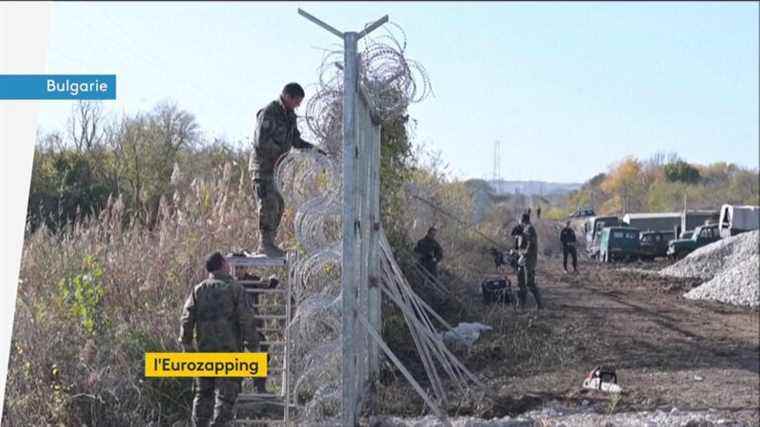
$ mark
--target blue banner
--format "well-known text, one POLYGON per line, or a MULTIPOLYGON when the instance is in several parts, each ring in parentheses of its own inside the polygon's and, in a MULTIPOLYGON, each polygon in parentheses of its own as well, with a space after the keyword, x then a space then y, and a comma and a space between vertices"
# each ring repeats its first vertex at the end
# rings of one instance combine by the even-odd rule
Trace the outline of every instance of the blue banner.
POLYGON ((116 75, 36 75, 28 74, 22 75, 0 74, 0 100, 116 100, 116 75))

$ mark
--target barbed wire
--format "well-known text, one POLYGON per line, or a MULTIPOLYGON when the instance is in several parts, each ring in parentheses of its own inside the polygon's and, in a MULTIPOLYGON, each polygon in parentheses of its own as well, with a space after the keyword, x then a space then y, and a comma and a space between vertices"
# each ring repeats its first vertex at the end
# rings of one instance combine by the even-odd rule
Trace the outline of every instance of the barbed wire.
MULTIPOLYGON (((329 155, 323 156, 311 151, 292 151, 279 163, 275 173, 276 184, 286 200, 296 211, 294 222, 295 236, 301 250, 293 265, 292 290, 295 299, 296 313, 289 325, 291 361, 290 375, 295 396, 311 396, 306 402, 297 402, 300 421, 316 422, 332 420, 340 412, 342 404, 341 384, 342 354, 342 288, 341 284, 343 191, 342 172, 343 72, 343 51, 327 50, 319 68, 316 92, 305 106, 305 122, 316 141, 329 155)), ((409 105, 422 100, 433 92, 424 67, 406 57, 406 37, 399 25, 391 24, 383 36, 364 38, 359 50, 359 82, 374 117, 382 122, 398 118, 405 114, 409 105)), ((398 291, 399 287, 409 287, 397 267, 386 260, 382 283, 405 300, 410 300, 411 287, 404 292, 398 291)), ((440 356, 447 367, 451 365, 450 357, 440 352, 438 343, 429 343, 422 347, 425 353, 440 356)), ((409 325, 413 334, 423 333, 420 325, 409 325)), ((425 329, 426 343, 430 341, 431 330, 425 329)), ((430 372, 437 379, 438 372, 430 372)))

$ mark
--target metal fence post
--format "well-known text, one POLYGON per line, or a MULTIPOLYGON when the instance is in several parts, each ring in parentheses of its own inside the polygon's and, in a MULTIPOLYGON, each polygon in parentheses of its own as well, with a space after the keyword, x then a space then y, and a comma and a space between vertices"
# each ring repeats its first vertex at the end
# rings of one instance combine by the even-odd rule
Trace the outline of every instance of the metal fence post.
POLYGON ((360 98, 358 40, 388 21, 387 15, 368 26, 360 32, 341 32, 299 8, 298 13, 333 34, 342 38, 344 43, 343 90, 343 197, 341 282, 342 292, 342 404, 342 424, 346 426, 357 425, 358 406, 362 401, 370 372, 378 372, 378 348, 365 329, 367 322, 378 330, 380 319, 380 289, 368 286, 369 278, 377 276, 376 254, 379 243, 379 229, 374 226, 379 223, 379 193, 380 127, 374 120, 369 99, 360 98))
POLYGON ((357 261, 355 251, 357 225, 354 211, 355 207, 354 179, 355 173, 354 169, 357 152, 355 126, 357 79, 357 32, 346 32, 344 36, 344 73, 343 96, 343 170, 344 184, 343 204, 342 301, 343 317, 342 321, 343 345, 342 377, 343 383, 343 399, 342 418, 344 427, 356 425, 355 405, 356 395, 355 380, 356 354, 354 347, 354 322, 356 314, 356 271, 357 261))

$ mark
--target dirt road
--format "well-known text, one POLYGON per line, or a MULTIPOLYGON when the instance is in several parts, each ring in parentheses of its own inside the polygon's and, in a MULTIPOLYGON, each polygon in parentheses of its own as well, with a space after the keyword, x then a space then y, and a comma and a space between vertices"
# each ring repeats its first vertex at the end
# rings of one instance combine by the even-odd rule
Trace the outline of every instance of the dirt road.
MULTIPOLYGON (((517 314, 511 309, 490 309, 482 319, 483 323, 496 326, 466 358, 500 393, 525 404, 525 396, 539 396, 542 402, 555 399, 568 403, 600 400, 605 402, 605 410, 611 409, 606 396, 580 391, 580 385, 585 374, 597 364, 616 367, 620 383, 625 391, 614 411, 646 410, 674 406, 682 410, 711 408, 735 414, 747 422, 757 425, 760 402, 760 348, 758 312, 716 304, 686 300, 681 295, 693 285, 694 281, 666 279, 635 270, 629 266, 611 266, 588 262, 581 263, 579 274, 564 274, 560 258, 545 258, 537 271, 547 309, 540 313, 517 314), (497 363, 479 357, 485 348, 493 355, 494 346, 504 351, 504 358, 497 363), (524 349, 509 348, 509 342, 524 349), (525 352, 535 352, 525 361, 525 352)), ((469 290, 461 296, 477 304, 478 294, 469 290)))
POLYGON ((684 299, 681 295, 697 283, 687 280, 667 279, 641 271, 661 269, 664 263, 610 266, 588 261, 581 261, 579 274, 564 274, 560 257, 541 259, 537 277, 547 308, 537 315, 531 306, 525 313, 517 313, 510 307, 483 306, 477 285, 451 288, 465 306, 460 321, 477 321, 492 326, 494 330, 483 335, 473 348, 459 352, 462 359, 488 386, 486 391, 459 398, 450 414, 488 418, 515 415, 553 403, 569 407, 588 406, 604 413, 677 408, 681 410, 715 410, 746 425, 760 425, 760 332, 758 311, 684 299), (605 393, 582 390, 581 383, 588 371, 598 365, 614 366, 624 392, 620 400, 611 400, 605 393))

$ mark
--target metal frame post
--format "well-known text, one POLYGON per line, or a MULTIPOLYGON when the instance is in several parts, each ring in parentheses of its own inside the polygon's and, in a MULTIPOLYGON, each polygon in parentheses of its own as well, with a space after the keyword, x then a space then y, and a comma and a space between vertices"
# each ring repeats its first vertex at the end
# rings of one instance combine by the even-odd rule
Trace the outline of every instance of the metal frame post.
POLYGON ((355 218, 354 170, 358 149, 356 145, 355 113, 357 97, 357 33, 349 32, 344 34, 344 70, 343 99, 343 175, 344 179, 343 210, 342 297, 343 320, 342 318, 343 346, 342 377, 343 383, 343 404, 342 413, 343 425, 350 426, 355 425, 356 417, 355 409, 356 393, 356 352, 354 346, 354 323, 357 316, 357 283, 354 282, 357 263, 355 248, 357 229, 360 225, 355 218))
MULTIPOLYGON (((381 125, 373 122, 373 134, 372 143, 370 147, 370 178, 369 212, 371 221, 370 228, 369 273, 370 286, 368 290, 368 315, 369 325, 377 331, 381 331, 382 315, 382 296, 378 281, 379 277, 378 255, 379 237, 381 228, 379 204, 380 164, 381 125)), ((369 339, 368 364, 369 375, 372 379, 379 374, 379 347, 375 339, 369 339)))
POLYGON ((375 343, 370 344, 369 332, 359 337, 359 325, 364 326, 368 323, 361 315, 367 315, 370 325, 379 326, 380 302, 379 289, 368 286, 369 278, 376 276, 377 265, 370 253, 375 253, 378 243, 379 205, 379 126, 371 120, 364 124, 375 127, 365 146, 358 147, 359 135, 357 127, 357 110, 359 99, 359 58, 357 50, 358 40, 388 21, 387 15, 368 26, 360 32, 342 32, 299 8, 298 13, 329 32, 343 39, 344 44, 343 119, 343 170, 342 271, 341 283, 342 289, 342 327, 343 341, 342 380, 343 396, 342 424, 350 426, 357 425, 357 412, 370 371, 376 372, 378 351, 375 343), (358 360, 357 345, 367 346, 367 359, 358 360))

